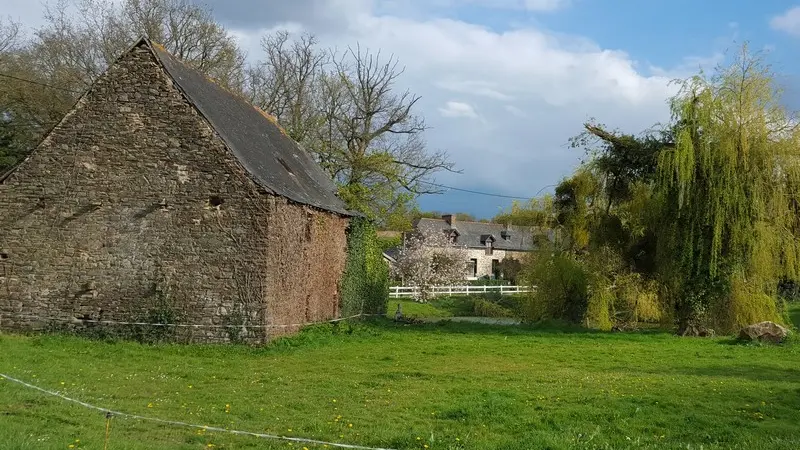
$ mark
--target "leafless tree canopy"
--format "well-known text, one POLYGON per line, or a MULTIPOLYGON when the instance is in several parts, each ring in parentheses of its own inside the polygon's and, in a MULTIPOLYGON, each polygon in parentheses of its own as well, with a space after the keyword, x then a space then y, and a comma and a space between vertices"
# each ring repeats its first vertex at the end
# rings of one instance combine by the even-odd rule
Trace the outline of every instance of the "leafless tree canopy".
POLYGON ((21 25, 10 18, 6 19, 0 17, 0 54, 3 54, 16 48, 20 44, 21 36, 21 25))
POLYGON ((164 45, 169 51, 230 89, 239 90, 243 79, 244 57, 233 37, 213 19, 210 11, 185 0, 125 0, 118 2, 107 0, 61 0, 46 5, 44 14, 45 24, 32 32, 30 38, 22 39, 19 25, 9 21, 0 23, 0 73, 31 82, 5 77, 0 85, 0 108, 5 116, 13 118, 17 138, 32 146, 41 134, 63 116, 79 94, 88 88, 107 66, 139 37, 145 35, 164 45))
POLYGON ((380 51, 372 52, 359 46, 341 52, 319 49, 315 37, 307 34, 295 38, 284 30, 262 39, 263 62, 248 72, 247 92, 253 102, 275 115, 293 137, 315 154, 322 165, 340 185, 340 192, 352 207, 368 214, 383 216, 422 193, 436 192, 435 187, 425 183, 435 172, 454 169, 446 153, 428 151, 422 136, 426 126, 423 119, 415 114, 414 109, 420 98, 409 91, 398 91, 396 85, 404 70, 394 56, 383 57, 380 51))

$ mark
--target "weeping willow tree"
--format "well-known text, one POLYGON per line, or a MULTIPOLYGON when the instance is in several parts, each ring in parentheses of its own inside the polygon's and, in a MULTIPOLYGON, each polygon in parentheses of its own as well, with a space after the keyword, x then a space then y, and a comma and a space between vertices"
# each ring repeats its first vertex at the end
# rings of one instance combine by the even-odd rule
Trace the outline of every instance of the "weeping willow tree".
POLYGON ((780 279, 798 279, 798 200, 800 196, 800 148, 798 144, 797 123, 780 103, 781 96, 771 71, 758 56, 750 54, 745 46, 731 65, 720 69, 711 77, 700 75, 684 81, 678 94, 672 99, 671 106, 675 121, 674 146, 659 153, 655 200, 661 203, 663 229, 659 233, 658 265, 668 296, 674 306, 680 330, 694 323, 711 326, 721 331, 731 331, 740 326, 762 320, 781 321, 776 292, 780 279))

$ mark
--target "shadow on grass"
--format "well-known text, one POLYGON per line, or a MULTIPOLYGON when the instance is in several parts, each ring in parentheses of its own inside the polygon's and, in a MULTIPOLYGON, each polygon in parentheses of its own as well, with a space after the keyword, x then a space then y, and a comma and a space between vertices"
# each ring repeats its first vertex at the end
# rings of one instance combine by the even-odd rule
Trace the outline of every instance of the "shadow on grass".
MULTIPOLYGON (((691 366, 680 366, 667 368, 657 371, 644 371, 644 373, 659 375, 672 375, 689 376, 712 377, 722 377, 746 379, 753 381, 770 381, 796 383, 800 382, 800 369, 769 366, 761 364, 762 365, 735 366, 737 365, 703 366, 699 367, 691 366)), ((631 372, 627 368, 625 372, 631 372)))
POLYGON ((790 319, 796 329, 800 330, 800 302, 794 302, 790 304, 788 312, 790 319))
POLYGON ((395 332, 424 333, 442 333, 488 335, 563 335, 596 337, 618 337, 651 335, 670 335, 668 331, 661 329, 652 329, 624 332, 611 332, 588 329, 580 326, 561 322, 551 321, 532 324, 505 325, 469 322, 452 321, 445 319, 434 322, 407 323, 397 322, 387 318, 370 318, 362 322, 379 329, 395 332))

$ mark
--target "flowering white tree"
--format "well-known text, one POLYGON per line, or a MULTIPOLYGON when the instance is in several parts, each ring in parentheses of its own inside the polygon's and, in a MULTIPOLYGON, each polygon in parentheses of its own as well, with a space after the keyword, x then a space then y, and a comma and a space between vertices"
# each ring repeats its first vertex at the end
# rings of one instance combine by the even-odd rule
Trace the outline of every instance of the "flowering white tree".
POLYGON ((467 260, 467 256, 465 247, 454 244, 447 233, 437 230, 430 230, 417 232, 407 237, 393 267, 394 275, 403 280, 405 284, 417 287, 414 294, 415 301, 426 302, 431 298, 433 286, 451 284, 464 278, 467 260))

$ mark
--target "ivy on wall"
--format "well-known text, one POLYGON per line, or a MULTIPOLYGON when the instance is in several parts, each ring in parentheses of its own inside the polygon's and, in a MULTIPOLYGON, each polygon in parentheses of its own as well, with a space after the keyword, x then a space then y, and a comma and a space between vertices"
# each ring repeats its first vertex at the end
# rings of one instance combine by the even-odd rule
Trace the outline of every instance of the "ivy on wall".
POLYGON ((375 227, 367 218, 356 217, 351 220, 348 231, 347 258, 345 270, 340 289, 341 307, 341 313, 343 317, 359 314, 385 314, 387 306, 389 289, 389 273, 387 264, 383 261, 381 248, 378 241, 375 227))

